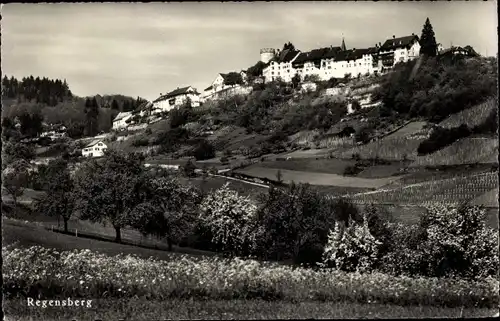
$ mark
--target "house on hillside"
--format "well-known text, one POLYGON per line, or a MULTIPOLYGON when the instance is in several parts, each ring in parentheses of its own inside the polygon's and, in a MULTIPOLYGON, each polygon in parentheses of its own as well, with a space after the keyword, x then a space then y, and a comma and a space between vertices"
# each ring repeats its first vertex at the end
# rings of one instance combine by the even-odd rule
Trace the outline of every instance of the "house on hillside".
POLYGON ((119 130, 127 128, 129 123, 128 121, 133 117, 132 112, 120 112, 115 118, 113 121, 112 129, 115 130, 119 130))
POLYGON ((269 60, 263 70, 263 76, 266 82, 274 81, 279 78, 283 81, 287 82, 291 82, 291 79, 296 75, 296 70, 292 66, 292 62, 300 56, 300 51, 296 50, 286 49, 282 51, 277 51, 277 53, 274 57, 269 60))
POLYGON ((82 151, 82 156, 87 157, 102 157, 107 149, 108 148, 106 144, 101 140, 94 140, 83 148, 82 151))
POLYGON ((224 95, 230 95, 234 92, 235 94, 239 92, 238 88, 243 88, 247 83, 247 74, 243 71, 238 72, 220 73, 217 76, 209 87, 205 88, 201 96, 201 101, 203 102, 210 99, 215 99, 219 98, 224 91, 224 95), (238 83, 240 79, 237 78, 241 77, 241 83, 238 83))
POLYGON ((174 108, 184 105, 189 99, 192 107, 200 107, 200 95, 194 87, 190 86, 178 88, 164 95, 160 93, 160 97, 153 101, 153 109, 158 109, 163 112, 168 111, 174 108))
POLYGON ((379 57, 379 68, 382 69, 391 68, 397 63, 402 62, 406 62, 415 59, 419 57, 420 51, 419 37, 413 33, 411 36, 408 36, 396 38, 394 35, 392 39, 386 40, 383 45, 379 48, 378 59, 379 57))
POLYGON ((472 47, 468 46, 464 47, 456 46, 452 46, 452 47, 445 49, 441 49, 439 52, 439 56, 442 57, 452 57, 456 56, 469 57, 477 57, 478 55, 474 50, 472 47))

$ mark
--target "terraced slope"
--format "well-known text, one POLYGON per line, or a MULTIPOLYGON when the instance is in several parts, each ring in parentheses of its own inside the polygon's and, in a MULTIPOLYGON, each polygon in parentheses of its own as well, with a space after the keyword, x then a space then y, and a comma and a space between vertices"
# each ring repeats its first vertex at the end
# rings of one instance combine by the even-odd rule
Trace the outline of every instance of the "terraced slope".
POLYGON ((467 137, 459 140, 452 144, 431 154, 423 156, 418 156, 411 167, 420 166, 448 166, 466 164, 489 163, 498 163, 498 151, 499 143, 498 138, 467 137))
POLYGON ((493 109, 497 108, 496 98, 491 98, 486 101, 480 104, 470 108, 464 110, 458 113, 451 115, 440 123, 439 122, 439 126, 446 128, 454 128, 459 126, 462 124, 467 124, 471 128, 475 126, 479 125, 484 122, 489 115, 493 109))
POLYGON ((352 197, 355 202, 361 204, 367 203, 384 204, 410 204, 422 206, 437 204, 443 204, 456 205, 462 202, 470 202, 482 195, 498 187, 498 173, 494 172, 484 173, 434 181, 430 181, 407 185, 394 188, 382 189, 373 192, 361 193, 352 197))

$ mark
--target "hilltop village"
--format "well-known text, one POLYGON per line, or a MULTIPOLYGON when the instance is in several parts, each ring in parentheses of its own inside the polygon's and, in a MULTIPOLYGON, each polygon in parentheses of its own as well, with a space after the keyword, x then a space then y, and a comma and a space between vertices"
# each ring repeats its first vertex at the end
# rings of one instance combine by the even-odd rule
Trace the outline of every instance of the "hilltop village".
MULTIPOLYGON (((344 38, 340 46, 332 46, 303 52, 291 46, 285 49, 264 48, 260 50, 260 62, 261 71, 258 76, 248 75, 246 71, 223 73, 219 73, 211 84, 201 92, 191 86, 180 87, 160 96, 151 103, 146 103, 142 106, 140 115, 156 115, 184 105, 188 100, 192 107, 198 107, 211 100, 216 100, 236 95, 248 95, 252 90, 252 85, 280 80, 286 83, 294 82, 294 77, 301 85, 304 90, 317 90, 314 81, 327 81, 333 78, 341 79, 383 74, 389 71, 398 63, 411 61, 418 58, 420 54, 419 36, 412 34, 407 36, 398 37, 394 35, 383 42, 376 43, 373 47, 347 49, 344 38)), ((130 123, 130 119, 134 116, 132 112, 122 112, 116 116, 113 122, 113 129, 118 130, 127 128, 130 123)), ((452 47, 444 50, 442 45, 438 43, 438 50, 440 54, 473 54, 469 50, 459 47, 452 47)), ((153 118, 153 122, 157 119, 153 118)))

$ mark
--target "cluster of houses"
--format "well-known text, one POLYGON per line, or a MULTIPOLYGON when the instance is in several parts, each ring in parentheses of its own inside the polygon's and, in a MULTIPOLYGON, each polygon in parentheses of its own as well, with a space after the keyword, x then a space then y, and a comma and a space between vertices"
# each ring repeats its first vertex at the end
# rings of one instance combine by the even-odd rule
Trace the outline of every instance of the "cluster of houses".
MULTIPOLYGON (((341 46, 316 49, 307 52, 291 49, 287 49, 282 51, 270 48, 260 49, 260 59, 265 65, 261 79, 257 78, 254 82, 268 82, 280 79, 286 82, 291 82, 293 77, 298 74, 303 81, 307 76, 316 76, 321 80, 327 80, 331 78, 343 78, 346 74, 357 75, 373 74, 392 68, 397 62, 404 62, 418 57, 420 50, 419 37, 413 34, 409 36, 389 39, 372 47, 364 49, 346 49, 344 39, 341 46)), ((209 100, 216 100, 230 95, 250 93, 251 89, 248 85, 248 78, 245 72, 241 70, 240 75, 242 80, 241 84, 228 83, 229 75, 237 72, 218 74, 210 86, 200 93, 194 88, 190 86, 176 89, 166 94, 160 94, 160 97, 152 102, 153 113, 171 110, 184 104, 189 100, 194 108, 209 100)), ((119 115, 116 121, 121 121, 127 115, 119 115)))
MULTIPOLYGON (((260 78, 252 79, 252 83, 263 82, 270 82, 280 79, 285 82, 291 82, 297 74, 303 82, 309 77, 324 81, 333 78, 343 78, 347 75, 355 76, 382 73, 392 68, 398 63, 418 58, 420 54, 419 36, 413 34, 408 36, 398 37, 394 36, 383 43, 379 42, 372 47, 347 49, 343 38, 341 45, 316 49, 306 52, 294 49, 287 49, 283 50, 268 48, 260 49, 260 61, 265 64, 260 78)), ((152 102, 145 103, 138 111, 141 118, 145 115, 150 117, 183 105, 189 101, 192 107, 198 107, 210 100, 216 100, 238 94, 249 94, 252 90, 246 72, 219 73, 209 87, 205 88, 200 94, 195 87, 189 86, 175 89, 166 94, 162 94, 152 102), (241 81, 236 84, 233 79, 235 74, 239 74, 241 81)), ((131 127, 132 120, 135 116, 134 112, 122 112, 116 116, 113 122, 113 129, 118 130, 131 127)), ((451 54, 461 54, 472 55, 470 48, 452 47, 446 50, 440 46, 439 53, 444 55, 451 54)), ((314 90, 316 84, 307 82, 302 84, 304 90, 314 90)))

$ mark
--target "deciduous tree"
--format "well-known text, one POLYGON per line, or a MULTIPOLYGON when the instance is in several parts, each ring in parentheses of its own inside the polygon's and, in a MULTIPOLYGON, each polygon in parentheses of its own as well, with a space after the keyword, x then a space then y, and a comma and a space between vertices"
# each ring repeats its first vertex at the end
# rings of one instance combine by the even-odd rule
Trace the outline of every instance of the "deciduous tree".
POLYGON ((143 164, 144 158, 139 155, 131 154, 127 155, 113 151, 108 151, 103 159, 98 161, 92 160, 82 166, 77 175, 76 182, 76 191, 78 196, 77 203, 77 208, 81 213, 81 218, 85 220, 89 220, 93 222, 111 223, 115 230, 117 243, 121 241, 121 229, 131 224, 133 218, 132 213, 137 204, 141 204, 145 196, 146 190, 146 174, 143 164))

